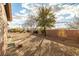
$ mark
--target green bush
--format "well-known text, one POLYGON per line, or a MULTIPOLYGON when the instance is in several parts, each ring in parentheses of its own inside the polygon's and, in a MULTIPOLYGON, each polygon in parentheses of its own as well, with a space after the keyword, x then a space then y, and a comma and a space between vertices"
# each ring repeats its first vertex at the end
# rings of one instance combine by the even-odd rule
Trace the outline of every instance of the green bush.
POLYGON ((9 32, 20 32, 20 33, 24 31, 23 29, 19 28, 13 28, 15 29, 10 29, 9 32))

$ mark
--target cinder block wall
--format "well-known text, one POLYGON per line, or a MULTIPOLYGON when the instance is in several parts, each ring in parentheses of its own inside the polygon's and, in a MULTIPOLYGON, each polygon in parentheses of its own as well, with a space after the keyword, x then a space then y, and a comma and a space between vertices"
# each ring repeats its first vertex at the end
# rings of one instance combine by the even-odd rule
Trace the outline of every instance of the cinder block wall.
POLYGON ((62 37, 65 37, 74 39, 78 39, 79 37, 79 30, 65 30, 65 28, 62 32, 62 29, 55 29, 51 30, 47 30, 46 33, 47 31, 47 36, 52 37, 60 37, 58 36, 62 37), (62 34, 63 32, 63 36, 62 34))

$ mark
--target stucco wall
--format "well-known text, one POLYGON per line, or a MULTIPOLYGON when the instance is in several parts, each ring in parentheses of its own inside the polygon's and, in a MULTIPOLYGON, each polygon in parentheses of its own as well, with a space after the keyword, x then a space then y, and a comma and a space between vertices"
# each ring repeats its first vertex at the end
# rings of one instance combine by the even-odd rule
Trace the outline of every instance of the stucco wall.
POLYGON ((6 53, 7 43, 7 20, 5 11, 4 6, 3 4, 0 4, 0 55, 4 55, 6 53))

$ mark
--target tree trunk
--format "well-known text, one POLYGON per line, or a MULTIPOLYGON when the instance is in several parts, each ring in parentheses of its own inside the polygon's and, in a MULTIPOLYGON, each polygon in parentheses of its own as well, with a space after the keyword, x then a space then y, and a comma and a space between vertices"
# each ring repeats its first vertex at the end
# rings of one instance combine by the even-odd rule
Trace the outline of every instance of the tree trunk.
POLYGON ((46 27, 44 27, 44 35, 46 38, 46 27))

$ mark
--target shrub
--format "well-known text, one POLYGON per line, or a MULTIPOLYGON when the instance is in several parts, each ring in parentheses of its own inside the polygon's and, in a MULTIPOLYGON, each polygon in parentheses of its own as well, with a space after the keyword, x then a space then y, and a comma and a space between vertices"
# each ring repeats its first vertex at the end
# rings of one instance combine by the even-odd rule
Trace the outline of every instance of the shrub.
POLYGON ((27 30, 27 32, 30 32, 30 30, 27 30))
POLYGON ((34 30, 33 33, 38 34, 38 30, 34 30))

